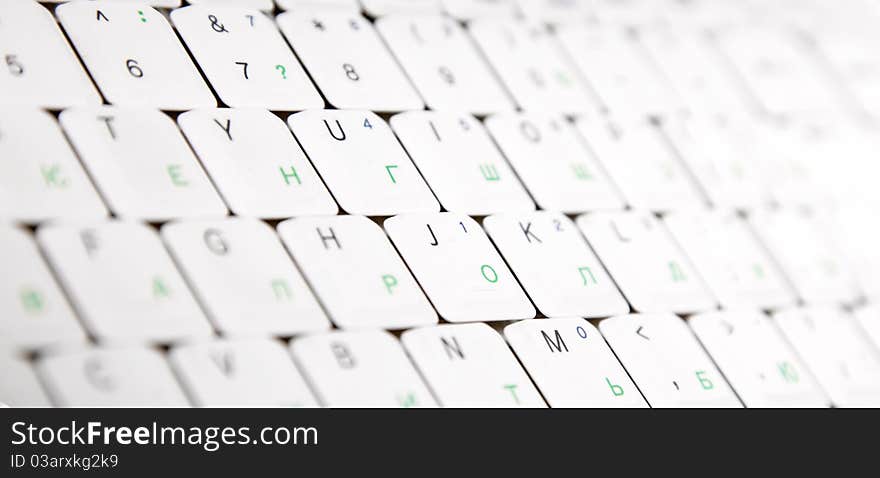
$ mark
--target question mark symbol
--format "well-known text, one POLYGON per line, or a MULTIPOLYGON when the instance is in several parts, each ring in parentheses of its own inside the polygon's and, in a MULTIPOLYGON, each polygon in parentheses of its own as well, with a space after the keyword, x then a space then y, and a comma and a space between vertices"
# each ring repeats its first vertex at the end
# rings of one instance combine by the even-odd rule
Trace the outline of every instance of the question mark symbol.
POLYGON ((282 78, 286 80, 286 68, 282 65, 276 65, 275 69, 281 72, 282 78))

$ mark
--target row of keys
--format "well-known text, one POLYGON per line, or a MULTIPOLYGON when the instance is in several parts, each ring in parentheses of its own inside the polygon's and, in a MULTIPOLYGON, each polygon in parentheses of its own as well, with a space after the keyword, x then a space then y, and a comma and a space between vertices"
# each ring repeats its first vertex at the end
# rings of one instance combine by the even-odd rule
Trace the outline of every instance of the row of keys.
MULTIPOLYGON (((0 154, 15 160, 0 163, 0 218, 32 224, 53 219, 97 219, 111 212, 117 217, 158 222, 176 218, 221 217, 229 213, 271 219, 344 213, 376 216, 441 210, 474 215, 542 209, 570 214, 631 208, 660 212, 694 210, 713 204, 723 209, 758 210, 775 201, 784 205, 816 204, 823 197, 807 178, 786 175, 781 160, 720 154, 720 146, 709 150, 708 138, 683 131, 697 124, 693 119, 681 128, 583 118, 573 123, 558 116, 516 113, 493 115, 482 122, 469 115, 423 111, 403 112, 386 121, 368 110, 310 110, 291 115, 286 123, 268 111, 248 109, 204 109, 182 113, 176 122, 160 111, 109 107, 80 107, 60 113, 61 130, 51 115, 35 109, 11 107, 0 113, 0 154), (762 185, 779 184, 777 190, 762 185)), ((746 123, 703 127, 733 144, 746 123)), ((808 164, 797 164, 797 171, 809 170, 808 164)))
MULTIPOLYGON (((479 19, 464 27, 451 18, 436 15, 396 14, 380 18, 375 25, 352 9, 314 8, 293 9, 274 20, 260 11, 239 6, 198 4, 170 12, 170 24, 163 14, 145 5, 101 1, 65 3, 56 9, 61 24, 106 101, 127 107, 144 106, 175 111, 217 106, 217 101, 197 69, 198 65, 224 106, 294 111, 324 107, 326 100, 332 107, 394 112, 421 108, 487 114, 521 108, 527 111, 578 114, 609 110, 621 117, 640 117, 646 114, 669 115, 683 109, 702 111, 750 111, 763 114, 839 111, 845 106, 830 92, 851 86, 823 83, 815 62, 789 38, 775 32, 731 30, 714 41, 694 33, 652 28, 636 38, 616 26, 565 26, 552 33, 540 24, 492 18, 479 19), (178 40, 175 27, 187 49, 178 40)), ((49 12, 33 0, 11 0, 0 9, 0 22, 7 68, 0 68, 0 102, 58 109, 99 103, 101 99, 49 12), (62 87, 56 86, 58 76, 66 79, 62 87)), ((855 68, 845 52, 834 55, 844 73, 855 68)), ((862 96, 861 80, 855 77, 853 91, 862 96)), ((866 108, 873 108, 869 93, 866 108)))
MULTIPOLYGON (((424 327, 407 330, 398 341, 388 332, 364 330, 309 335, 291 340, 289 357, 280 342, 261 338, 203 342, 174 346, 166 357, 150 348, 92 349, 54 353, 37 359, 36 369, 49 394, 45 393, 27 362, 6 357, 2 360, 9 379, 0 384, 0 396, 7 404, 48 405, 50 400, 60 406, 106 405, 117 406, 230 406, 434 407, 645 407, 765 407, 880 406, 880 354, 863 337, 855 319, 834 309, 791 309, 770 317, 756 312, 716 312, 694 316, 688 322, 669 314, 619 316, 601 321, 598 328, 580 317, 521 321, 503 327, 503 336, 484 323, 424 327)), ((880 316, 870 307, 856 316, 876 332, 880 316)))
POLYGON ((658 313, 668 311, 684 314, 713 310, 719 303, 729 309, 780 309, 794 305, 798 297, 813 305, 849 304, 874 291, 860 291, 847 266, 794 212, 783 212, 759 217, 760 239, 770 246, 771 256, 739 217, 722 213, 672 214, 661 221, 646 213, 597 213, 580 216, 575 223, 560 213, 542 212, 491 215, 480 224, 467 216, 449 213, 399 215, 384 221, 384 229, 364 216, 301 217, 280 223, 276 232, 260 220, 242 218, 166 222, 159 235, 149 227, 135 222, 48 224, 39 227, 35 238, 49 262, 45 264, 28 232, 14 227, 0 227, 0 256, 10 267, 0 283, 2 314, 0 339, 6 348, 30 349, 84 341, 84 336, 53 277, 53 270, 90 335, 103 343, 170 343, 209 336, 213 329, 230 336, 287 336, 329 328, 331 322, 343 329, 377 328, 400 329, 433 323, 519 320, 537 316, 601 318, 628 312, 658 313))

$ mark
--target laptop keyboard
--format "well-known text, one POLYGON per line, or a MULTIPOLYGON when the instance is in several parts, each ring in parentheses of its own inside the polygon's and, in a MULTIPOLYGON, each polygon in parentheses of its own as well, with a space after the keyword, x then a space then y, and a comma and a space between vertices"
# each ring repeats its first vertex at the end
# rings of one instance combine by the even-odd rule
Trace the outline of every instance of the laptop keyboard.
POLYGON ((880 197, 877 193, 880 104, 880 58, 874 46, 880 9, 874 2, 692 0, 245 0, 61 1, 4 0, 0 16, 0 402, 14 406, 549 407, 773 407, 880 406, 880 197))

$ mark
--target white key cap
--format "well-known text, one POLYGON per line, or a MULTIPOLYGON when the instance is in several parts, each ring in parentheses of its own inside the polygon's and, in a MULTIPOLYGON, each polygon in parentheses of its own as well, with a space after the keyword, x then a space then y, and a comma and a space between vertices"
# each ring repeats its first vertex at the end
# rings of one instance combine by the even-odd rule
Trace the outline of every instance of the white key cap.
POLYGON ((46 357, 37 363, 38 370, 57 406, 67 407, 186 407, 188 403, 162 355, 151 349, 134 348, 130 349, 96 349, 46 357))
POLYGON ((317 403, 283 345, 274 340, 250 340, 248 341, 216 342, 175 347, 169 354, 170 363, 195 406, 210 407, 232 406, 237 407, 314 407, 317 403))
POLYGON ((665 211, 700 207, 705 202, 671 148, 666 144, 655 126, 644 120, 623 123, 598 117, 581 118, 577 121, 576 126, 590 148, 605 168, 632 208, 656 211, 665 211))
POLYGON ((772 317, 790 343, 836 406, 845 407, 880 407, 880 355, 867 340, 850 315, 837 309, 821 307, 817 308, 795 309, 778 313, 772 317))
POLYGON ((84 343, 85 335, 29 234, 21 229, 0 225, 0 261, 4 271, 0 278, 0 350, 11 348, 34 348, 64 343, 84 343))
POLYGON ((627 118, 638 117, 647 113, 660 114, 674 109, 676 105, 666 86, 655 71, 650 68, 647 60, 636 47, 629 35, 615 28, 573 25, 561 27, 556 33, 559 40, 600 99, 605 110, 613 111, 618 117, 627 118))
POLYGON ((380 227, 368 219, 360 216, 339 216, 323 218, 299 218, 283 222, 278 227, 279 234, 328 312, 334 323, 341 328, 384 328, 397 329, 438 322, 437 315, 380 227))
POLYGON ((837 79, 841 82, 856 104, 854 106, 876 117, 880 111, 880 88, 878 88, 878 73, 880 65, 880 60, 871 42, 866 42, 847 31, 817 32, 815 47, 823 60, 827 61, 837 79))
POLYGON ((396 13, 440 13, 440 0, 359 0, 365 11, 372 16, 381 16, 396 13))
POLYGON ((594 156, 580 141, 571 125, 562 117, 537 115, 505 114, 492 116, 485 121, 487 128, 525 185, 542 209, 570 213, 607 209, 619 209, 623 207, 623 203, 594 156))
POLYGON ((629 306, 591 250, 573 222, 563 214, 540 211, 528 214, 509 214, 488 216, 483 222, 484 227, 540 312, 547 317, 579 316, 595 318, 621 314, 629 312, 629 306))
POLYGON ((451 16, 460 20, 472 20, 480 18, 512 18, 518 14, 519 10, 515 0, 440 0, 444 10, 451 16))
POLYGON ((757 158, 748 151, 756 145, 744 145, 740 133, 733 130, 739 127, 731 123, 738 121, 724 115, 713 115, 712 117, 666 118, 660 128, 662 134, 696 179, 700 187, 712 204, 720 208, 753 209, 768 203, 770 195, 757 158))
POLYGON ((599 324, 599 329, 650 405, 655 408, 684 407, 741 407, 741 404, 682 319, 672 314, 634 314, 602 320, 599 324))
MULTIPOLYGON (((880 242, 880 231, 869 218, 873 216, 876 209, 876 205, 866 202, 859 201, 855 204, 848 204, 835 210, 832 214, 825 213, 819 218, 821 226, 829 232, 837 250, 843 253, 848 265, 856 275, 859 285, 870 300, 880 301, 880 250, 877 246, 880 242)), ((864 174, 858 169, 852 169, 857 174, 864 174)), ((865 174, 867 180, 874 177, 870 174, 865 174)))
POLYGON ((220 6, 233 6, 254 9, 258 9, 266 12, 270 12, 274 9, 274 4, 272 0, 186 0, 191 5, 220 6))
POLYGON ((250 107, 289 111, 324 107, 324 102, 280 34, 272 20, 258 10, 233 7, 209 6, 193 6, 172 11, 171 18, 182 38, 223 103, 231 107, 250 107))
POLYGON ((573 113, 596 110, 595 100, 589 96, 577 73, 571 66, 549 31, 542 25, 536 23, 528 24, 513 21, 481 20, 470 24, 469 30, 474 39, 517 102, 524 110, 532 112, 573 113))
POLYGON ((79 54, 107 101, 115 105, 151 107, 168 110, 184 110, 201 107, 217 106, 215 98, 184 50, 171 26, 161 13, 153 9, 136 3, 104 1, 66 3, 57 7, 56 14, 79 54))
POLYGON ((373 216, 385 216, 407 212, 432 212, 440 210, 438 203, 385 121, 371 111, 349 110, 316 110, 293 114, 288 119, 288 124, 341 207, 346 213, 373 216))
POLYGON ((359 331, 355 332, 336 332, 299 338, 291 343, 291 353, 322 404, 331 407, 434 407, 436 403, 409 360, 400 344, 390 333, 382 331, 359 331))
POLYGON ((158 235, 149 227, 138 223, 120 222, 109 222, 88 226, 54 225, 42 226, 37 233, 38 240, 88 330, 101 341, 120 342, 163 342, 210 335, 210 328, 201 311, 162 245, 158 235))
POLYGON ((119 217, 155 221, 162 221, 179 217, 225 216, 228 212, 172 119, 157 110, 128 109, 108 107, 65 110, 60 117, 60 122, 114 214, 119 217))
POLYGON ((765 309, 792 305, 796 298, 781 273, 743 221, 736 214, 717 211, 713 213, 673 213, 664 217, 663 221, 710 289, 724 307, 737 308, 765 309))
POLYGON ((479 225, 470 217, 447 213, 435 214, 411 215, 398 216, 387 219, 384 224, 385 230, 442 318, 450 322, 494 321, 533 318, 536 312, 514 277, 479 225))
POLYGON ((274 219, 305 215, 335 215, 339 208, 282 119, 265 110, 241 109, 207 109, 189 111, 178 116, 177 122, 232 212, 238 215, 274 219))
POLYGON ((346 9, 355 14, 359 13, 361 7, 358 0, 274 0, 278 7, 284 10, 297 10, 301 8, 313 8, 318 7, 322 9, 346 9))
POLYGON ((315 8, 291 11, 278 17, 278 25, 330 104, 337 108, 364 109, 384 111, 422 110, 424 103, 385 46, 371 23, 356 12, 315 8))
POLYGON ((168 223, 162 227, 161 234, 172 255, 191 284, 204 309, 219 331, 232 336, 277 335, 287 336, 309 331, 319 331, 329 328, 329 322, 300 274, 296 269, 271 227, 257 220, 242 217, 215 221, 192 221, 168 223))
POLYGON ((376 27, 418 90, 430 109, 449 111, 464 111, 476 114, 487 114, 500 111, 509 111, 513 109, 512 103, 476 50, 460 25, 450 18, 430 15, 392 15, 376 21, 376 27))
POLYGON ((626 407, 631 408, 647 406, 646 402, 596 328, 587 321, 580 318, 559 318, 521 321, 504 327, 504 335, 515 353, 552 408, 572 408, 595 407, 607 408, 626 407))
POLYGON ((806 368, 785 341, 768 317, 758 312, 735 311, 706 313, 691 317, 688 322, 690 326, 739 397, 747 407, 757 408, 778 407, 826 407, 829 402, 806 368))
POLYGON ((96 219, 107 217, 106 209, 53 117, 48 113, 35 109, 11 107, 3 107, 0 111, 0 169, 0 218, 8 218, 25 222, 40 222, 51 218, 78 219, 96 219))
POLYGON ((654 217, 647 213, 627 212, 623 213, 595 213, 578 217, 577 224, 616 283, 634 309, 639 312, 655 312, 672 311, 676 313, 688 313, 713 309, 716 303, 686 257, 672 240, 668 233, 654 217))
POLYGON ((803 54, 796 47, 793 39, 786 37, 784 33, 758 28, 733 31, 720 35, 718 39, 719 45, 725 56, 753 97, 761 111, 772 114, 822 112, 835 108, 836 103, 827 86, 819 79, 824 76, 813 67, 803 54))
POLYGON ((853 300, 858 294, 858 289, 842 256, 834 247, 825 231, 811 218, 800 212, 793 210, 782 210, 774 212, 761 211, 750 216, 750 220, 759 238, 779 264, 801 298, 812 304, 825 304, 853 300))
POLYGON ((33 0, 5 0, 0 7, 0 58, 4 59, 0 70, 0 104, 6 105, 15 104, 58 109, 71 106, 101 104, 101 99, 60 30, 51 13, 33 0))
POLYGON ((876 305, 869 305, 869 306, 857 309, 855 313, 855 317, 859 324, 866 333, 866 335, 879 350, 880 348, 880 306, 876 305))
POLYGON ((474 408, 479 407, 547 407, 544 401, 501 336, 485 323, 444 325, 414 329, 404 332, 400 339, 442 406, 474 408))
POLYGON ((734 78, 726 69, 718 52, 712 49, 706 38, 699 33, 671 27, 663 29, 643 29, 639 31, 638 44, 646 49, 649 57, 662 73, 662 78, 669 81, 678 101, 689 110, 696 113, 732 112, 745 113, 747 104, 734 78))
POLYGON ((31 366, 27 361, 4 354, 0 354, 0 368, 3 372, 3 379, 0 383, 0 404, 12 407, 49 407, 50 403, 31 366))
POLYGON ((583 0, 519 0, 518 3, 527 19, 548 23, 580 23, 590 17, 587 1, 583 0))
POLYGON ((484 215, 495 212, 535 210, 534 204, 480 122, 472 116, 432 111, 412 111, 393 116, 390 121, 391 126, 414 162, 438 198, 444 209, 451 212, 473 215, 484 215))

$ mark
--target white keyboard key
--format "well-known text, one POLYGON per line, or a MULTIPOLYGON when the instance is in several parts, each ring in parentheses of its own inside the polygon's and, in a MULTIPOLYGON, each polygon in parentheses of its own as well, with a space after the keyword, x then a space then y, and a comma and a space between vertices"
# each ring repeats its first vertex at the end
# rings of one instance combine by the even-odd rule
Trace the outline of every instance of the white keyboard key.
POLYGON ((267 12, 271 12, 273 10, 274 6, 273 0, 186 0, 191 5, 220 6, 233 6, 246 8, 257 9, 267 12))
POLYGON ((114 214, 118 217, 156 221, 185 217, 225 216, 228 212, 172 119, 156 110, 101 107, 65 110, 60 117, 61 124, 114 214))
POLYGON ((384 408, 435 407, 436 403, 409 360, 399 342, 390 333, 382 331, 359 331, 355 332, 335 332, 298 338, 291 343, 291 353, 322 404, 331 407, 377 407, 384 408))
POLYGON ((0 7, 0 58, 4 59, 0 70, 0 104, 6 105, 15 104, 58 109, 71 106, 101 104, 101 99, 76 57, 49 10, 32 0, 5 0, 0 7))
POLYGON ((371 111, 349 110, 316 110, 293 114, 288 119, 288 124, 341 207, 346 213, 373 216, 385 216, 408 212, 433 212, 439 210, 439 205, 428 187, 385 121, 371 111))
POLYGON ((278 25, 330 104, 337 108, 366 109, 378 111, 422 110, 424 103, 385 46, 372 24, 356 12, 340 10, 314 8, 291 11, 278 17, 278 25))
POLYGON ((257 220, 244 218, 232 218, 218 221, 189 221, 168 223, 162 227, 161 234, 172 255, 191 284, 204 309, 219 331, 232 336, 290 335, 327 329, 330 324, 321 308, 270 226, 257 220))
POLYGON ((472 116, 432 111, 412 111, 393 116, 390 121, 391 126, 412 159, 438 198, 444 209, 451 212, 473 215, 486 215, 494 212, 535 210, 534 204, 480 122, 472 116))
POLYGON ((444 10, 453 17, 460 20, 472 20, 480 18, 513 18, 520 12, 515 0, 440 0, 444 10))
POLYGON ((705 202, 674 152, 663 139, 657 127, 644 120, 640 120, 623 123, 596 117, 580 118, 576 124, 578 130, 620 190, 627 201, 633 208, 655 211, 695 208, 702 206, 705 202))
POLYGON ((231 211, 238 215, 271 219, 278 219, 304 215, 335 215, 339 208, 282 119, 267 111, 251 109, 206 109, 189 111, 178 116, 177 122, 231 211))
POLYGON ((726 70, 718 52, 712 49, 706 38, 699 33, 671 27, 663 29, 643 29, 639 31, 638 41, 646 50, 649 57, 662 73, 662 78, 668 80, 681 104, 694 113, 712 113, 716 112, 745 113, 747 104, 733 76, 726 70))
POLYGON ((150 349, 135 348, 131 349, 96 349, 46 357, 37 363, 38 369, 56 405, 63 407, 185 407, 189 404, 160 352, 150 349))
POLYGON ((433 324, 437 322, 437 315, 380 227, 367 218, 358 216, 338 216, 322 218, 301 218, 285 221, 278 226, 279 234, 336 325, 346 329, 382 327, 392 329, 399 329, 417 325, 433 324))
POLYGON ((825 304, 850 301, 858 297, 858 289, 842 256, 831 242, 828 235, 814 219, 796 210, 781 210, 776 212, 763 211, 750 215, 750 220, 758 237, 777 261, 801 298, 811 304, 825 304))
POLYGON ((49 219, 96 219, 107 217, 106 209, 53 117, 48 113, 36 109, 12 107, 3 107, 0 111, 0 165, 0 218, 8 218, 25 222, 39 222, 49 219))
POLYGON ((384 224, 385 230, 442 318, 450 322, 461 322, 515 320, 535 317, 536 311, 503 260, 499 255, 478 223, 469 217, 450 213, 397 216, 387 219, 384 224))
POLYGON ((527 214, 511 214, 495 215, 485 218, 483 226, 540 312, 547 317, 577 316, 595 318, 621 314, 629 312, 629 306, 591 250, 573 222, 563 214, 540 211, 527 214))
POLYGON ((30 235, 22 229, 0 225, 0 261, 4 271, 0 278, 0 351, 10 348, 27 349, 66 343, 85 343, 85 335, 77 320, 46 265, 30 235))
POLYGON ((835 101, 827 85, 822 82, 822 74, 810 64, 803 52, 798 50, 793 38, 788 38, 785 33, 759 28, 731 31, 718 36, 719 47, 753 97, 761 111, 772 114, 825 112, 836 107, 835 101))
POLYGON ((613 111, 617 117, 628 118, 638 117, 646 114, 662 114, 676 108, 675 101, 657 73, 649 67, 647 60, 627 33, 615 28, 592 26, 571 25, 558 28, 557 37, 602 102, 603 109, 613 111))
POLYGON ((590 17, 590 12, 587 0, 519 0, 518 3, 523 11, 525 17, 533 21, 558 24, 559 23, 579 23, 584 21, 590 17))
POLYGON ((842 84, 853 100, 857 108, 875 117, 880 113, 880 88, 878 88, 878 71, 880 71, 880 60, 871 42, 866 42, 846 30, 836 32, 818 32, 814 46, 821 57, 831 68, 835 76, 842 84))
POLYGON ((672 314, 634 314, 602 320, 599 324, 599 329, 650 405, 655 408, 684 407, 741 407, 741 404, 683 320, 672 314))
POLYGON ((648 213, 627 212, 623 213, 594 213, 578 217, 577 224, 594 250, 634 309, 639 312, 656 312, 671 311, 677 313, 688 313, 708 310, 714 308, 716 304, 687 258, 672 240, 668 233, 656 219, 648 213))
POLYGON ((648 405, 596 328, 583 318, 556 318, 521 321, 504 327, 504 335, 515 353, 552 408, 579 408, 588 407, 611 408, 642 408, 648 405))
POLYGON ((713 117, 701 119, 697 117, 665 119, 660 130, 667 141, 694 176, 711 203, 719 208, 754 209, 769 202, 769 197, 760 165, 755 157, 747 152, 755 145, 743 145, 738 133, 732 130, 738 126, 727 124, 737 121, 723 115, 714 115, 713 117))
POLYGON ((358 0, 274 0, 278 7, 284 10, 297 10, 300 8, 313 8, 318 7, 322 9, 347 9, 355 14, 359 13, 361 7, 358 0))
MULTIPOLYGON (((821 227, 828 231, 837 249, 843 253, 848 265, 856 275, 859 285, 869 300, 880 300, 880 250, 877 246, 880 242, 880 231, 869 218, 873 216, 877 206, 868 202, 859 201, 854 204, 850 203, 836 209, 831 214, 823 213, 819 218, 821 227)), ((873 175, 865 174, 866 178, 871 182, 873 175)))
POLYGON ((664 217, 663 221, 710 289, 724 308, 735 308, 765 309, 793 305, 796 297, 775 264, 755 238, 743 220, 734 213, 719 212, 672 213, 664 217))
POLYGON ((191 6, 172 11, 171 18, 182 38, 223 103, 231 107, 249 107, 285 111, 324 107, 324 102, 277 29, 273 21, 258 10, 226 6, 191 6))
POLYGON ((487 128, 525 185, 542 209, 567 213, 574 213, 605 209, 622 209, 623 203, 594 156, 581 142, 571 125, 562 117, 527 114, 505 114, 492 116, 485 121, 487 128))
POLYGON ((0 368, 3 372, 3 379, 0 383, 0 406, 19 407, 50 407, 50 402, 38 380, 31 364, 24 360, 4 354, 0 354, 0 368))
POLYGON ((250 340, 246 341, 228 341, 179 346, 173 349, 169 355, 170 363, 195 406, 210 407, 232 406, 237 407, 314 407, 317 403, 281 342, 270 340, 250 340))
POLYGON ((440 0, 360 0, 360 2, 367 13, 375 17, 396 13, 414 13, 418 14, 425 13, 440 13, 440 0))
POLYGON ((469 31, 479 47, 522 109, 529 112, 574 113, 596 110, 595 100, 589 96, 576 71, 572 68, 550 32, 539 23, 528 24, 512 21, 480 20, 470 24, 469 31))
POLYGON ((778 407, 826 407, 829 402, 806 368, 790 348, 768 317, 759 312, 734 311, 706 313, 691 317, 688 322, 690 326, 739 397, 747 407, 757 408, 778 407))
POLYGON ((474 408, 483 407, 547 407, 544 401, 501 336, 485 323, 444 325, 414 329, 404 332, 400 339, 442 406, 474 408))
POLYGON ((37 233, 37 239, 90 333, 100 341, 117 342, 165 342, 211 335, 208 323, 168 255, 155 231, 143 224, 124 222, 109 222, 87 226, 55 225, 42 226, 37 233))
POLYGON ((876 305, 870 305, 856 310, 854 314, 859 324, 866 333, 866 335, 878 350, 880 350, 880 306, 876 305))
POLYGON ((816 307, 818 308, 794 309, 778 313, 773 316, 775 322, 835 405, 841 407, 880 407, 880 356, 850 315, 834 308, 816 307))
POLYGON ((392 15, 376 21, 376 27, 418 90, 430 109, 445 111, 462 111, 478 114, 487 114, 500 111, 510 111, 514 106, 485 63, 460 25, 450 18, 437 15, 392 15))
POLYGON ((193 108, 217 106, 215 98, 184 50, 171 26, 161 13, 151 8, 136 3, 104 1, 66 3, 57 7, 56 14, 79 54, 107 101, 117 105, 150 107, 168 110, 185 110, 193 108))

